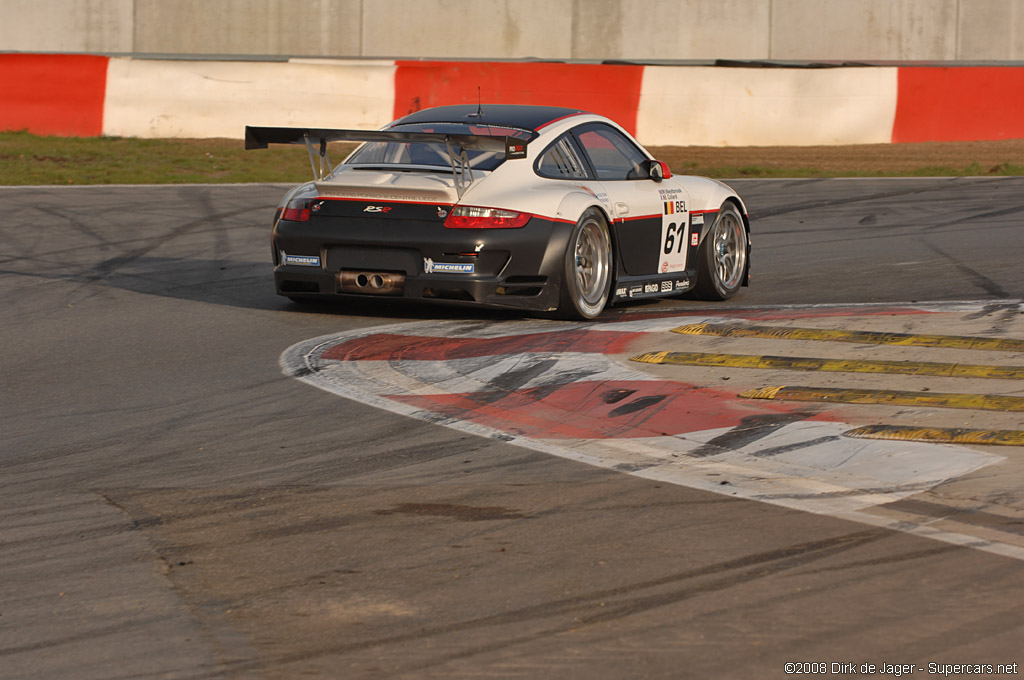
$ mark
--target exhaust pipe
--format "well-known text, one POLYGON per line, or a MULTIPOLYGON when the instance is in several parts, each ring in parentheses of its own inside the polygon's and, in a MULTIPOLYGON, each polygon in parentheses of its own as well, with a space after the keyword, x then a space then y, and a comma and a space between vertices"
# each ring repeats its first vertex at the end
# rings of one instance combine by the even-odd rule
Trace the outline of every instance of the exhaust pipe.
POLYGON ((342 270, 338 275, 339 284, 342 292, 359 294, 399 296, 403 294, 405 278, 404 274, 389 272, 370 272, 351 270, 342 270))

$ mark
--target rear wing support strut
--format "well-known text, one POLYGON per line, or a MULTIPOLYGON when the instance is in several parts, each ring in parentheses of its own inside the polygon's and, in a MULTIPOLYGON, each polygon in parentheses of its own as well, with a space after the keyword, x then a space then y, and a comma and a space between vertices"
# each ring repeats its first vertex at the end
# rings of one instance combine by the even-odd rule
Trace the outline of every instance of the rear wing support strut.
POLYGON ((458 196, 461 200, 464 191, 474 180, 471 166, 465 148, 461 148, 457 155, 455 151, 450 139, 446 137, 445 142, 458 196))
POLYGON ((334 171, 327 150, 327 142, 325 138, 319 138, 319 151, 318 155, 314 149, 313 143, 308 134, 304 134, 304 140, 315 180, 322 180, 331 175, 334 171))

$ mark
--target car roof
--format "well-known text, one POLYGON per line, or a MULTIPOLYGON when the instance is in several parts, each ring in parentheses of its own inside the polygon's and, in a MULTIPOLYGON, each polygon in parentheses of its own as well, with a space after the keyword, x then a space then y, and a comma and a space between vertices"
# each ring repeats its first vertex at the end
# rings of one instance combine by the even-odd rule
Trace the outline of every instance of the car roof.
POLYGON ((391 126, 415 123, 450 123, 483 124, 512 127, 527 130, 535 131, 557 120, 570 116, 589 113, 583 110, 560 107, 513 105, 489 105, 458 105, 429 108, 412 113, 393 122, 391 126))

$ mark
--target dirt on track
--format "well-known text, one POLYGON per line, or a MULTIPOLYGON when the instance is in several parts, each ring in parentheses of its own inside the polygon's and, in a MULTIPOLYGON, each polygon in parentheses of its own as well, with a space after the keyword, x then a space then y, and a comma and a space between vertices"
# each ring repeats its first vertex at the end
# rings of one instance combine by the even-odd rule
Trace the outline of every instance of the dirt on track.
POLYGON ((676 172, 717 176, 856 176, 897 175, 995 175, 1024 173, 1024 138, 998 141, 940 142, 838 146, 775 147, 648 147, 656 157, 667 162, 676 172))

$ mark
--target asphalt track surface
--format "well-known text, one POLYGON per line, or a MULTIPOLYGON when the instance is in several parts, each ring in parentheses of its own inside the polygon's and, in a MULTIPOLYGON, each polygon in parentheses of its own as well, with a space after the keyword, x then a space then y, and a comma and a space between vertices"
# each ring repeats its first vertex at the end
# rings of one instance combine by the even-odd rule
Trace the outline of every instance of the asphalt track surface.
MULTIPOLYGON (((281 354, 307 340, 405 323, 510 324, 520 318, 502 312, 372 301, 322 308, 294 305, 274 295, 270 277, 268 223, 283 186, 0 188, 0 280, 3 389, 0 400, 0 677, 7 678, 431 678, 739 678, 784 676, 786 662, 902 664, 971 664, 1022 664, 1021 560, 887 528, 627 474, 338 397, 282 373, 281 354)), ((1018 316, 1024 291, 1024 179, 964 179, 736 181, 754 219, 754 285, 716 310, 759 310, 775 306, 977 300, 977 334, 1000 334, 1018 316)), ((707 304, 676 299, 612 309, 602 324, 707 311, 707 304)), ((1000 491, 1007 508, 1021 507, 1019 486, 1000 491)), ((999 529, 1020 537, 1020 522, 999 529)), ((1020 458, 1019 447, 1007 447, 1000 455, 1020 458)))

